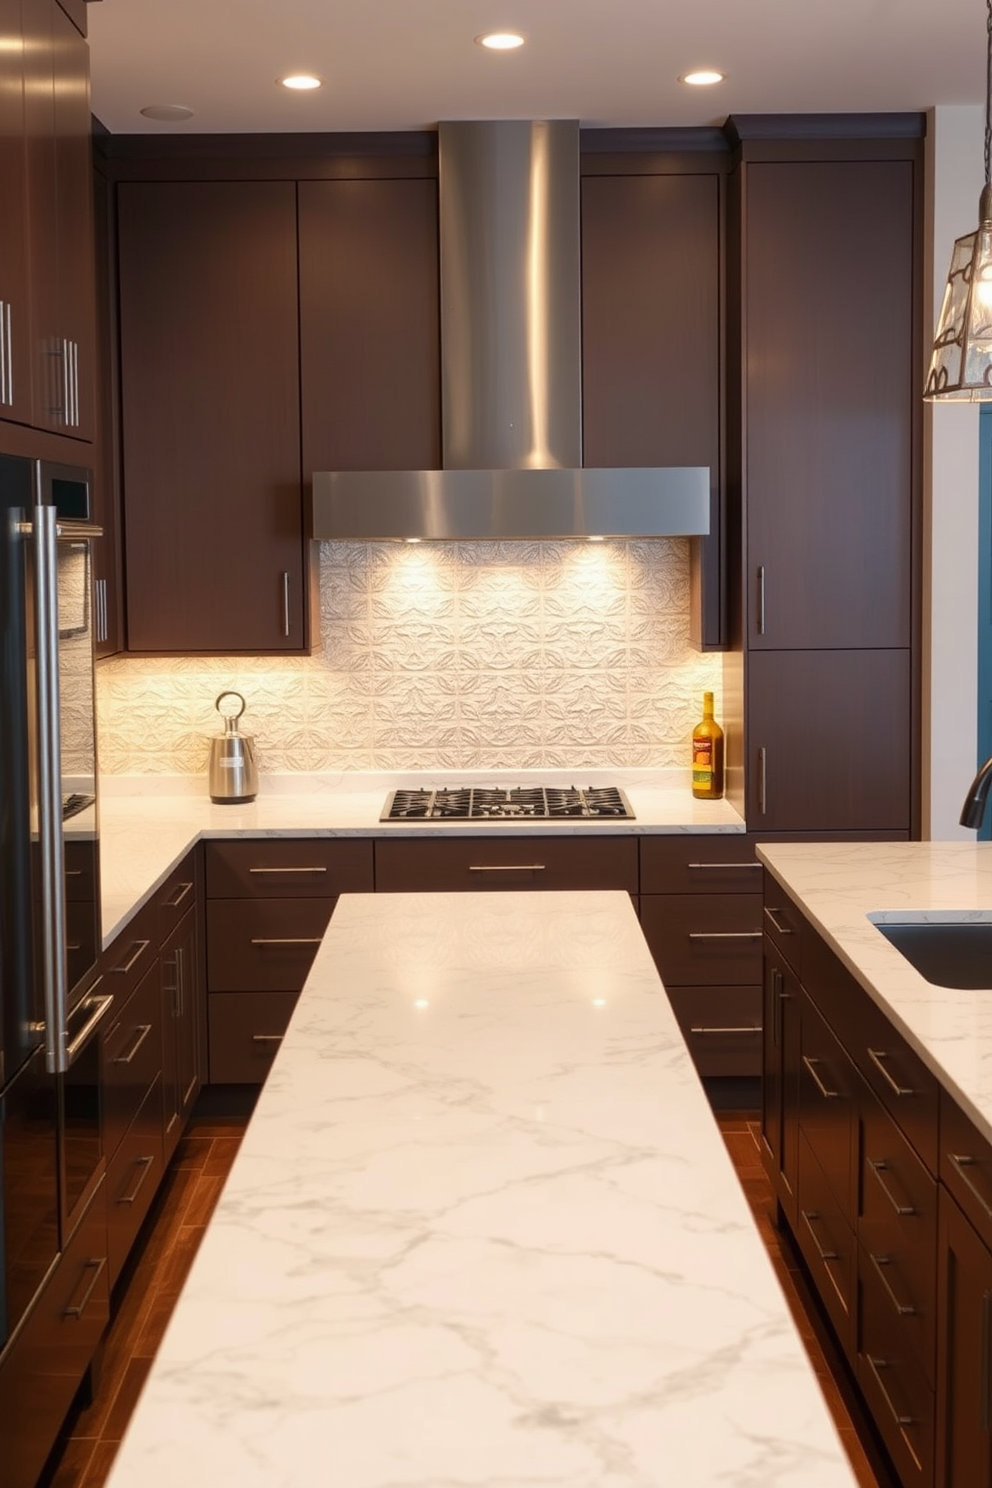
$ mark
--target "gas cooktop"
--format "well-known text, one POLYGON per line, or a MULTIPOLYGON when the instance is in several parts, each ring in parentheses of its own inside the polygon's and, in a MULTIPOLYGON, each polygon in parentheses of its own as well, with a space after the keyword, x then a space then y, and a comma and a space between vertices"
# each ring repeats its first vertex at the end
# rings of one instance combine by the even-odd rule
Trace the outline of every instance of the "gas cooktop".
POLYGON ((615 787, 551 787, 530 786, 505 789, 476 787, 429 789, 399 789, 390 794, 379 820, 408 822, 439 821, 538 821, 579 819, 585 821, 632 820, 635 815, 623 791, 615 787))

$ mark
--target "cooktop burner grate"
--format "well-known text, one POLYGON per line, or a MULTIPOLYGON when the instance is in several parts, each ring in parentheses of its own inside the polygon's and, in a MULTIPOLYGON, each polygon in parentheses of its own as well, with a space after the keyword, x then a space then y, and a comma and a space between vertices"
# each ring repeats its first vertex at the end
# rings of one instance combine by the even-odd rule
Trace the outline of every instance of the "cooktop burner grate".
POLYGON ((380 820, 409 822, 454 820, 493 821, 537 821, 575 819, 586 821, 632 820, 635 815, 623 791, 615 787, 551 787, 530 786, 505 789, 486 787, 465 787, 437 789, 397 789, 387 798, 380 820))

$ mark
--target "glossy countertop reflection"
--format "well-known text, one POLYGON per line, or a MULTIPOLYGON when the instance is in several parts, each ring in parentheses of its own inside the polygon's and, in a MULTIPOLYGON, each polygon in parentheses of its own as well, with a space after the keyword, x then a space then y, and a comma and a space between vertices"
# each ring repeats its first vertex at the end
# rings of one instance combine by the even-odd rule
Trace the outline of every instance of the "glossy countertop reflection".
POLYGON ((438 1488, 448 1482, 502 1488, 638 1488, 760 1482, 764 1488, 854 1488, 848 1463, 628 900, 623 892, 342 895, 110 1477, 110 1488, 171 1488, 179 1469, 199 1484, 278 1488, 438 1488))

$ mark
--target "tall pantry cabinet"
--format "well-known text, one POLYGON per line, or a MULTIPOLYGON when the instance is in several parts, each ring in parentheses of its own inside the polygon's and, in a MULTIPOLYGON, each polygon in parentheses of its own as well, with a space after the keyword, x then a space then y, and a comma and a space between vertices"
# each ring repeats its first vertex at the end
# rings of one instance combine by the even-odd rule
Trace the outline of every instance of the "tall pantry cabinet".
POLYGON ((739 303, 728 361, 729 401, 736 423, 729 445, 741 520, 738 616, 744 729, 732 729, 731 779, 751 829, 761 834, 788 831, 909 835, 918 828, 917 689, 913 659, 919 621, 913 580, 918 554, 922 159, 920 115, 818 120, 816 138, 780 138, 787 121, 735 118, 736 167, 731 176, 731 295, 739 303))

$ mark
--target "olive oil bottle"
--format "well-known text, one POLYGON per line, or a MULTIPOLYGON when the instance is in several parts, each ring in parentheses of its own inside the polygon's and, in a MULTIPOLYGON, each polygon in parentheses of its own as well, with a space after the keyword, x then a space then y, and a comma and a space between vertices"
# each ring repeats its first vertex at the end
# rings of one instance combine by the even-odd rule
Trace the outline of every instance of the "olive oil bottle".
POLYGON ((723 730, 713 717, 714 697, 712 692, 708 691, 703 694, 703 719, 694 727, 692 735, 692 790, 694 798, 705 799, 720 799, 724 793, 724 739, 723 730))

